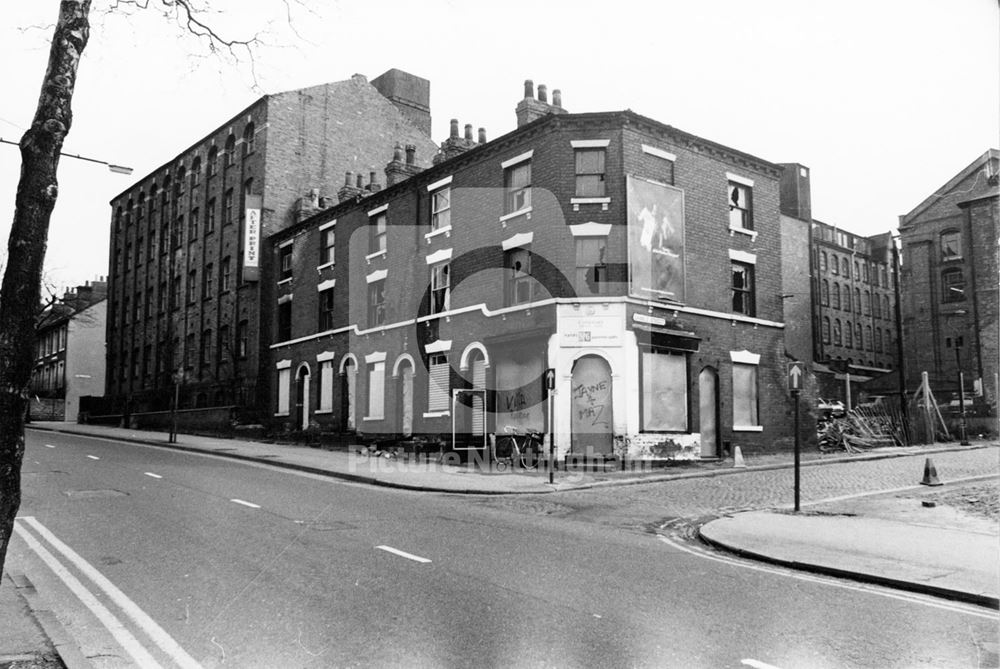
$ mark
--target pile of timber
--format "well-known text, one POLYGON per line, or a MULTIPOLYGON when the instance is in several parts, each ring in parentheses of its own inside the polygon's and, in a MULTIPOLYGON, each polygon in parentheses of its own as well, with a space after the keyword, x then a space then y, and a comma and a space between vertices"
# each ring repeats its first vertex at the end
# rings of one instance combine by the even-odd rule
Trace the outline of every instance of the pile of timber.
POLYGON ((902 416, 897 408, 882 402, 860 405, 849 411, 844 417, 832 419, 819 427, 819 447, 821 451, 834 451, 841 450, 853 453, 883 447, 905 446, 909 444, 902 416))

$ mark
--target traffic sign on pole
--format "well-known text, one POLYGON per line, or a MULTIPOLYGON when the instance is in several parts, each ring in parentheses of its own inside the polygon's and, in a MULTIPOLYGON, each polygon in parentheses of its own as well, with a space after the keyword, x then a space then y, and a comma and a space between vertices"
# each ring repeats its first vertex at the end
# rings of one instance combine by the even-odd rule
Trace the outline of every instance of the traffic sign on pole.
POLYGON ((787 365, 787 378, 788 388, 791 393, 794 411, 794 511, 798 512, 800 508, 800 452, 801 448, 799 420, 799 395, 802 389, 803 377, 805 373, 804 364, 799 361, 789 361, 787 365))
POLYGON ((787 363, 787 376, 788 388, 790 391, 797 392, 802 390, 802 383, 805 371, 803 363, 798 361, 796 361, 787 363))

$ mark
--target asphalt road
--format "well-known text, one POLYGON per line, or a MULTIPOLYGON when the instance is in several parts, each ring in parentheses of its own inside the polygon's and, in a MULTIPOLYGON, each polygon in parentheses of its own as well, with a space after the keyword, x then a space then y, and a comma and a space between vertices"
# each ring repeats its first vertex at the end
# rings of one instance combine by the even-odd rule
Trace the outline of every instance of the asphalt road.
MULTIPOLYGON (((250 667, 762 667, 977 667, 996 639, 996 616, 974 608, 770 568, 722 557, 642 531, 643 518, 629 528, 557 517, 545 501, 499 504, 489 499, 387 490, 199 455, 68 435, 29 433, 24 469, 24 497, 8 567, 28 574, 97 667, 151 666, 140 653, 163 666, 250 667), (117 638, 29 542, 47 549, 122 626, 117 638), (87 565, 114 585, 102 590, 87 565)), ((664 505, 657 517, 669 517, 675 511, 664 505)))

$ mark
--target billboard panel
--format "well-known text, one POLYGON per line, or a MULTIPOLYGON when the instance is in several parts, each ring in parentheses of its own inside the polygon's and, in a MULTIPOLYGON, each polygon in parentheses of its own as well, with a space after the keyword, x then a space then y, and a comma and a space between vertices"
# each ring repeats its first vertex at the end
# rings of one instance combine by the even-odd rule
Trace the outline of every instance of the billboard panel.
POLYGON ((685 300, 684 252, 684 195, 683 190, 664 184, 628 175, 627 180, 629 278, 629 294, 646 299, 661 299, 680 302, 685 300))

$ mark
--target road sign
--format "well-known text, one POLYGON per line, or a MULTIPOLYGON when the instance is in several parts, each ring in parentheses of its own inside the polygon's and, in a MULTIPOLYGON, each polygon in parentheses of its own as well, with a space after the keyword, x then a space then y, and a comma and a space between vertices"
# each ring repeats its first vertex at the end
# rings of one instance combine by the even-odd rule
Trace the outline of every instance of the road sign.
POLYGON ((788 390, 796 392, 802 390, 802 382, 805 372, 804 363, 797 361, 787 363, 787 374, 788 390))

